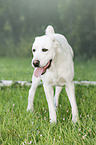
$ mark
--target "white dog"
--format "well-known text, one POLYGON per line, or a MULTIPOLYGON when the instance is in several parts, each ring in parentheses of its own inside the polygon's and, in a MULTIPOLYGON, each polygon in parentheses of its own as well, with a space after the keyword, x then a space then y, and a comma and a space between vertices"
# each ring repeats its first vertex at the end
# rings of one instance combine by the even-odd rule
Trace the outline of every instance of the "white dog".
POLYGON ((78 116, 78 111, 76 103, 75 94, 74 84, 73 80, 74 74, 73 53, 71 46, 68 43, 66 39, 63 35, 57 34, 55 33, 53 28, 52 26, 48 26, 46 30, 46 34, 44 36, 36 37, 32 48, 33 56, 32 64, 35 68, 32 79, 32 85, 29 91, 28 104, 27 111, 29 110, 33 110, 33 102, 36 89, 39 84, 41 79, 42 79, 43 85, 47 100, 49 109, 50 122, 55 122, 56 124, 56 108, 58 107, 58 103, 59 95, 64 85, 66 86, 66 91, 68 95, 71 104, 72 110, 72 120, 73 122, 77 122, 78 116), (53 90, 53 86, 56 86, 55 97, 53 98, 54 93, 53 90))

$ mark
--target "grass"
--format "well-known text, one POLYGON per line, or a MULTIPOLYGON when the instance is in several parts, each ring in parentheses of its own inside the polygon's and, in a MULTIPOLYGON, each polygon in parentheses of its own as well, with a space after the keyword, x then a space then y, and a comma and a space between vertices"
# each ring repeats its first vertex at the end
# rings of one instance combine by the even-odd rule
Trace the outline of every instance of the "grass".
POLYGON ((40 85, 39 88, 38 88, 34 102, 34 112, 32 113, 26 111, 27 105, 27 100, 28 92, 29 88, 25 86, 23 87, 16 85, 18 86, 6 87, 2 87, 0 91, 1 101, 0 105, 1 130, 1 134, 0 144, 5 145, 21 145, 27 144, 50 145, 54 145, 52 144, 59 145, 84 145, 82 144, 89 145, 95 145, 96 143, 96 133, 95 135, 96 127, 96 97, 95 99, 96 91, 96 87, 94 86, 82 86, 76 85, 76 91, 77 101, 80 119, 80 123, 77 125, 72 124, 71 119, 71 109, 69 101, 65 92, 65 89, 63 89, 60 95, 59 103, 59 107, 57 113, 57 124, 55 125, 50 125, 49 121, 48 112, 48 106, 46 100, 45 95, 41 95, 45 93, 40 85))
POLYGON ((18 58, 20 59, 15 58, 9 59, 11 58, 0 58, 0 80, 15 80, 13 81, 17 80, 15 81, 19 80, 30 81, 32 77, 32 74, 33 70, 31 64, 31 58, 24 58, 22 59, 18 58))
MULTIPOLYGON (((31 81, 33 69, 31 65, 31 58, 24 58, 20 59, 12 58, 13 59, 9 58, 0 58, 0 80, 20 80, 31 81)), ((74 80, 76 80, 80 81, 85 80, 96 81, 96 60, 88 60, 90 61, 82 62, 75 62, 75 75, 74 80)))
MULTIPOLYGON (((43 145, 95 145, 96 143, 96 86, 84 86, 76 85, 75 89, 78 108, 79 112, 80 120, 79 124, 74 125, 71 120, 71 107, 66 93, 64 87, 60 95, 58 111, 57 112, 57 124, 50 125, 49 120, 48 106, 42 85, 38 87, 35 97, 34 102, 34 112, 26 112, 27 106, 28 93, 29 87, 26 86, 14 85, 10 87, 0 87, 0 117, 1 121, 0 132, 0 145, 26 145, 30 144, 43 145)), ((30 82, 33 70, 30 65, 31 59, 16 59, 0 58, 0 80, 4 79, 9 80, 29 80, 30 82)), ((96 80, 96 63, 92 59, 91 61, 80 63, 75 62, 75 80, 89 80, 93 81, 96 80)))
POLYGON ((75 65, 74 64, 75 68, 75 75, 74 79, 80 81, 84 80, 91 81, 96 81, 96 61, 94 58, 93 60, 89 60, 85 62, 86 61, 80 62, 76 62, 74 63, 75 65))

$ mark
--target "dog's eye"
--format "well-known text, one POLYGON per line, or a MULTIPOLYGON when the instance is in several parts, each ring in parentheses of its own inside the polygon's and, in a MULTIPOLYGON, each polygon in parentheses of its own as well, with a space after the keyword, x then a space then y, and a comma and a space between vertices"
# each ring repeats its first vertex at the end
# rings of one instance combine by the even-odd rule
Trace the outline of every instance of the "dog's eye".
POLYGON ((44 48, 41 50, 44 52, 48 51, 48 49, 44 48))
POLYGON ((34 52, 37 50, 35 49, 31 50, 34 52))

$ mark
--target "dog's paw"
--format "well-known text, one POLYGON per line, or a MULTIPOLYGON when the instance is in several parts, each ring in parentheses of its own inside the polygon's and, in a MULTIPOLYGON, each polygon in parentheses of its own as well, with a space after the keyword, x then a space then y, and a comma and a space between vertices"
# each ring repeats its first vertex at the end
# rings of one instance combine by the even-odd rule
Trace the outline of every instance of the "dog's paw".
POLYGON ((72 122, 74 123, 78 123, 79 122, 79 118, 78 113, 76 116, 72 117, 72 122))
POLYGON ((56 118, 51 118, 50 120, 49 118, 50 124, 56 124, 57 122, 56 118))
POLYGON ((28 105, 27 110, 28 111, 33 112, 33 107, 29 107, 28 105))

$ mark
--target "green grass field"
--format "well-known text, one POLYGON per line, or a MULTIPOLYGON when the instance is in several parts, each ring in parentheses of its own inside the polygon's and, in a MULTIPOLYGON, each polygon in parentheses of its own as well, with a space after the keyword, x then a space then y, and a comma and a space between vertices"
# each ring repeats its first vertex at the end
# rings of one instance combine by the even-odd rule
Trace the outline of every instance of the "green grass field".
MULTIPOLYGON (((28 93, 29 87, 17 85, 14 85, 10 87, 0 87, 0 117, 1 121, 0 132, 0 145, 26 145, 30 144, 45 145, 95 145, 96 143, 96 86, 86 86, 76 85, 75 87, 77 103, 79 112, 80 120, 79 124, 73 125, 71 119, 71 107, 64 87, 60 95, 58 111, 57 112, 57 124, 53 125, 49 123, 48 106, 42 85, 39 86, 36 92, 34 103, 34 112, 31 113, 26 111, 27 107, 27 103, 28 93)), ((31 67, 31 59, 16 59, 0 58, 0 80, 4 79, 9 80, 29 80, 30 82, 33 70, 31 67)), ((74 80, 92 80, 92 81, 96 80, 96 61, 91 60, 91 61, 80 63, 75 62, 75 76, 74 80)))
MULTIPOLYGON (((0 58, 0 80, 20 80, 31 81, 33 69, 31 65, 31 58, 16 59, 6 58, 0 58)), ((80 81, 85 80, 96 81, 96 60, 88 60, 90 61, 82 62, 75 62, 75 75, 74 80, 76 80, 80 81)))

